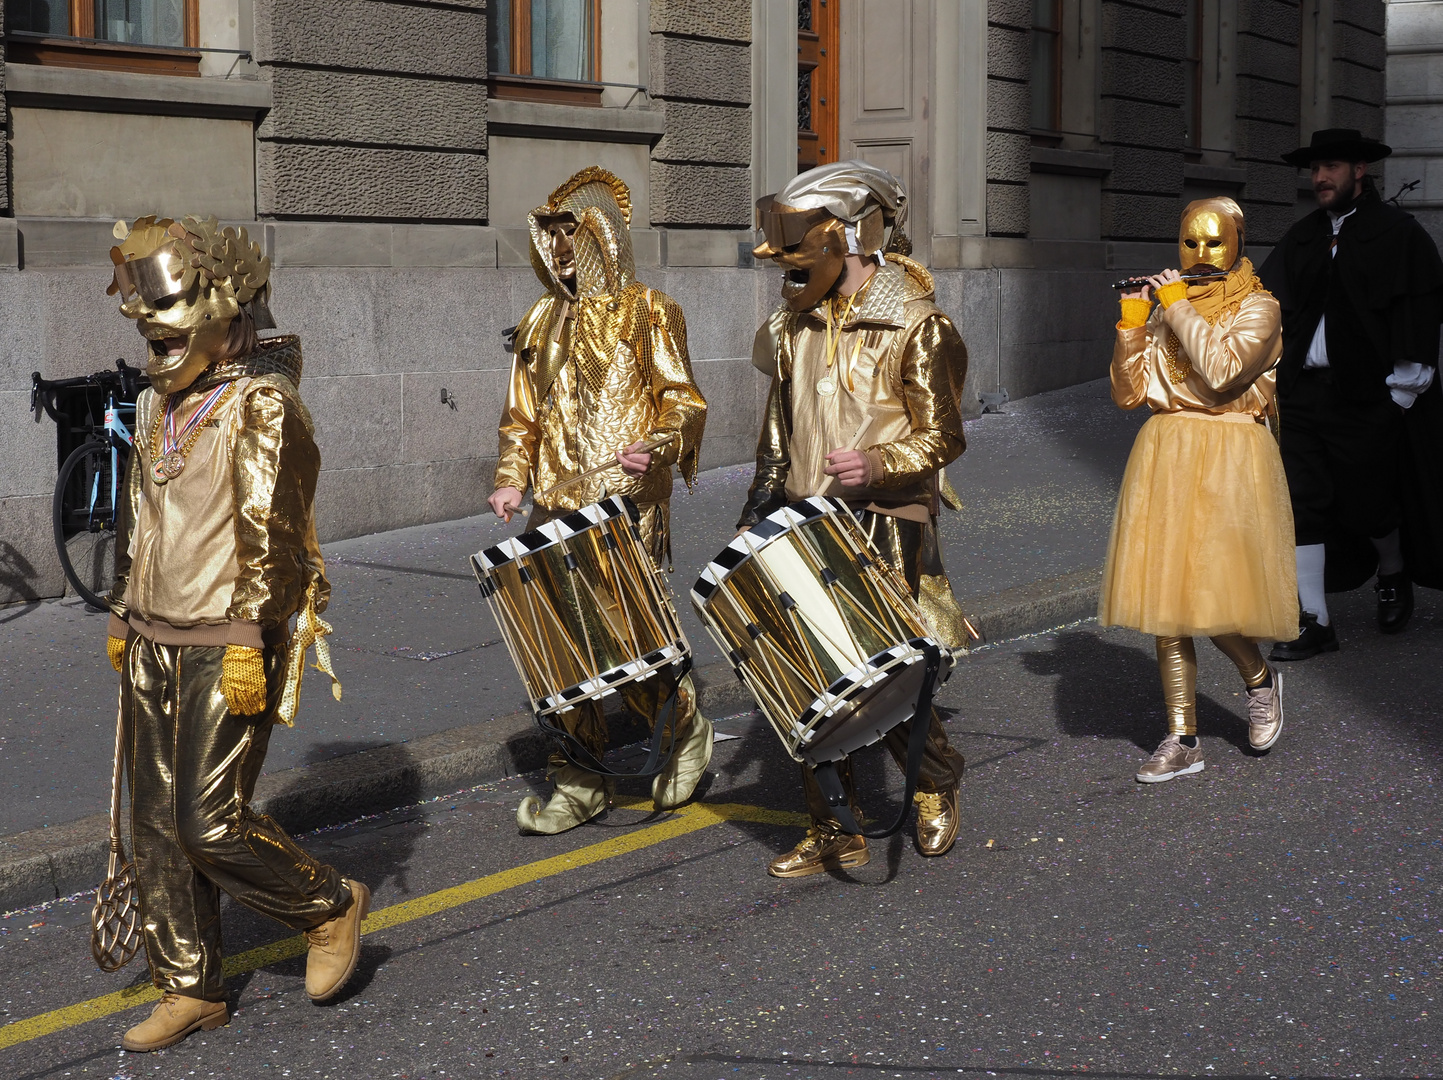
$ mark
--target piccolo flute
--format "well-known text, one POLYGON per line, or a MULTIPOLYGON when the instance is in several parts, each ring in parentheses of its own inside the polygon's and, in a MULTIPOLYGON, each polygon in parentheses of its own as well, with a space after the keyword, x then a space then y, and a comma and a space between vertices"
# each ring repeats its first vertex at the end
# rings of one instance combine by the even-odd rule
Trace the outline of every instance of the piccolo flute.
MULTIPOLYGON (((1180 280, 1186 283, 1196 283, 1219 279, 1226 276, 1227 271, 1211 269, 1207 271, 1190 272, 1182 274, 1180 280)), ((1134 276, 1114 282, 1110 287, 1115 290, 1136 289, 1152 284, 1147 276, 1134 276)))

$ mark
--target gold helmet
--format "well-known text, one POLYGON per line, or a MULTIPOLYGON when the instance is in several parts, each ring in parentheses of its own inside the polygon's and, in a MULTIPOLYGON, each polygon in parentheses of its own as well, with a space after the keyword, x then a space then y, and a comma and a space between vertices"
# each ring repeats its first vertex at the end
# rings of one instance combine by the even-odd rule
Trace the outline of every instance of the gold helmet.
POLYGON ((121 295, 121 313, 134 320, 148 343, 147 372, 158 393, 173 393, 187 388, 205 369, 233 354, 232 326, 244 310, 255 330, 275 327, 268 305, 270 262, 242 228, 220 228, 216 218, 187 217, 180 221, 149 215, 129 224, 117 222, 114 232, 120 243, 109 250, 115 271, 107 295, 121 295))

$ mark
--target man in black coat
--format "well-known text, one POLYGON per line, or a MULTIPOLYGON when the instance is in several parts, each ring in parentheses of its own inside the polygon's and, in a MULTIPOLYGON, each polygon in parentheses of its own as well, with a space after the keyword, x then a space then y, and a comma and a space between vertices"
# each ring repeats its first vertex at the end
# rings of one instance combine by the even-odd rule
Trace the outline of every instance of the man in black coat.
POLYGON ((1390 154, 1390 148, 1349 128, 1314 131, 1310 145, 1284 156, 1289 164, 1309 168, 1318 207, 1292 227, 1265 263, 1259 275, 1282 304, 1284 351, 1277 370, 1281 449, 1293 507, 1301 619, 1298 638, 1274 646, 1273 660, 1301 660, 1339 648, 1323 591, 1356 588, 1377 568, 1378 626, 1386 634, 1401 632, 1412 614, 1414 580, 1437 586, 1443 536, 1437 527, 1443 512, 1437 478, 1440 419, 1438 372, 1439 321, 1443 313, 1443 263, 1431 238, 1410 215, 1380 199, 1366 166, 1390 154))

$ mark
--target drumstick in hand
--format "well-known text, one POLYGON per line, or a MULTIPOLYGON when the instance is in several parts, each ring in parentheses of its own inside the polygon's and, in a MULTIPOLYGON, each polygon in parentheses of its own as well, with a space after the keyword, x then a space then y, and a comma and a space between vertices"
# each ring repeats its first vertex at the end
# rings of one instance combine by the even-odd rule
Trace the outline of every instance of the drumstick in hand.
MULTIPOLYGON (((844 450, 849 451, 855 451, 862 443, 875 418, 875 413, 869 409, 865 414, 861 424, 844 450)), ((835 475, 831 477, 832 483, 829 488, 834 491, 838 487, 844 487, 839 478, 835 475)), ((830 462, 831 455, 827 458, 830 462)))
MULTIPOLYGON (((556 492, 590 477, 613 468, 620 468, 620 461, 613 461, 592 468, 577 475, 554 485, 535 497, 539 501, 544 501, 556 492)), ((648 453, 675 440, 679 436, 675 433, 670 433, 637 448, 636 453, 648 453)))

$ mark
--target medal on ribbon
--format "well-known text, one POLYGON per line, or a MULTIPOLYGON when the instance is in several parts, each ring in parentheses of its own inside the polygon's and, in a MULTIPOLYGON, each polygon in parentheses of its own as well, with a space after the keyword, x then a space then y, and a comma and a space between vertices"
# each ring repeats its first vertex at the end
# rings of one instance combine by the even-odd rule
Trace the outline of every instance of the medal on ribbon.
MULTIPOLYGON (((156 484, 163 485, 182 474, 186 464, 186 456, 198 438, 200 429, 234 387, 234 382, 227 381, 219 385, 207 395, 177 433, 175 422, 175 395, 168 396, 162 411, 162 416, 157 424, 157 432, 160 436, 159 454, 153 457, 150 467, 151 477, 156 484)), ((153 436, 152 445, 157 441, 153 436)))

